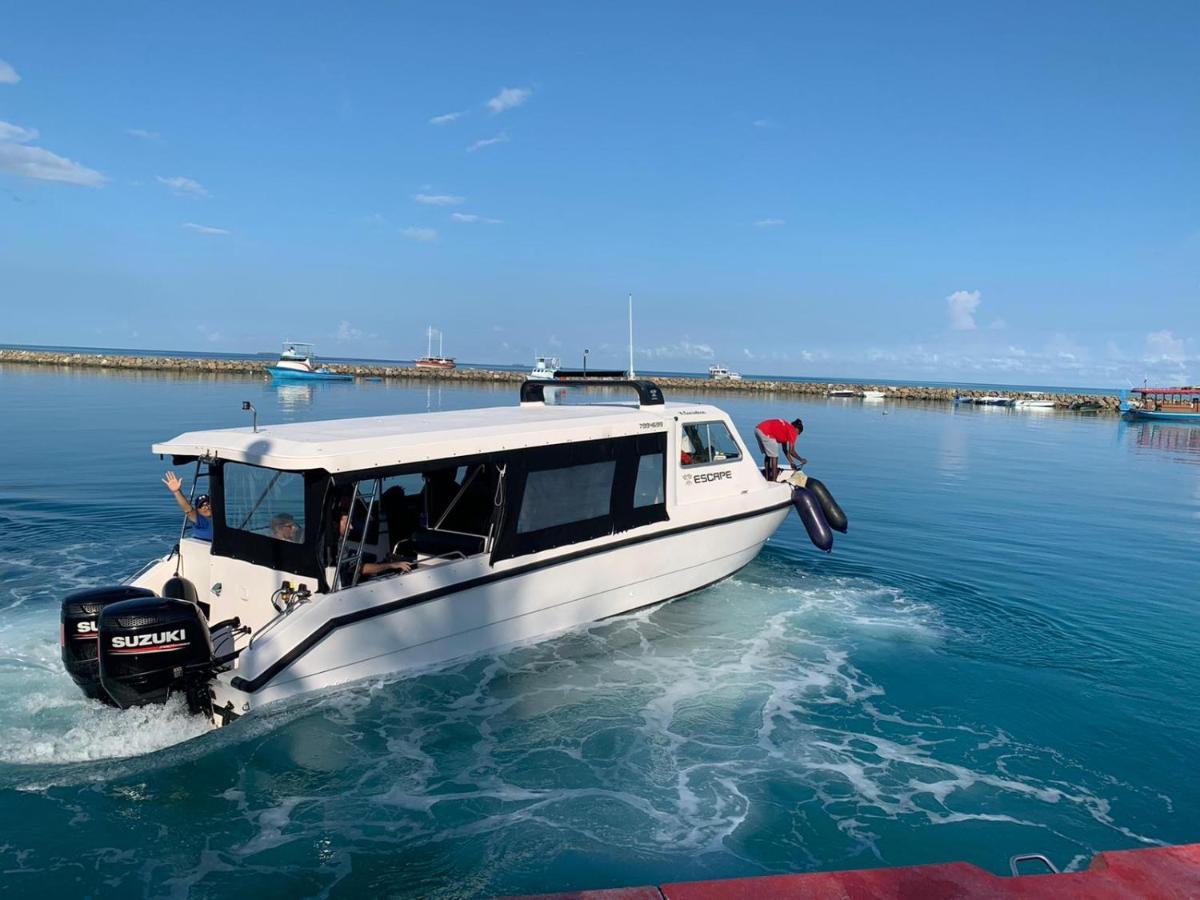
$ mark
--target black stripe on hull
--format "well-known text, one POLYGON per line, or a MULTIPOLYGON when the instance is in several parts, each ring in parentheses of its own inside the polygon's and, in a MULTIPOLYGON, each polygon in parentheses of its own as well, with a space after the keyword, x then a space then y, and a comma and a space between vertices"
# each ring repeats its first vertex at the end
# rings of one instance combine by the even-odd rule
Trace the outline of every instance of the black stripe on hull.
MULTIPOLYGON (((600 547, 590 548, 508 570, 479 577, 339 616, 329 619, 302 641, 252 679, 246 679, 236 676, 230 680, 230 687, 245 693, 255 693, 336 629, 450 595, 560 565, 580 559, 614 551, 625 547, 676 536, 680 534, 762 516, 792 507, 791 500, 770 507, 646 535, 628 538, 600 547)), ((701 587, 684 592, 691 593, 701 587)))

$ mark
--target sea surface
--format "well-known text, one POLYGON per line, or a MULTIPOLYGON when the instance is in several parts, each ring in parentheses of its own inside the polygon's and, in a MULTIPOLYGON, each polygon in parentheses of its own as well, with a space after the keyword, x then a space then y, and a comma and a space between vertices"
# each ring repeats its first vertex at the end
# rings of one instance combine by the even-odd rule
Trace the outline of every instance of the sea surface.
POLYGON ((115 711, 84 699, 60 668, 58 608, 65 593, 120 580, 172 545, 180 520, 149 444, 189 429, 246 425, 241 400, 254 402, 262 423, 489 406, 516 402, 512 388, 404 386, 381 382, 275 387, 260 379, 0 366, 0 893, 18 897, 477 897, 814 870, 964 860, 1003 874, 1013 853, 1043 852, 1062 867, 1085 867, 1093 852, 1200 840, 1200 665, 1200 426, 1138 424, 1058 412, 729 396, 700 397, 728 409, 745 438, 760 418, 804 416, 801 452, 849 513, 850 529, 828 557, 815 550, 792 515, 754 563, 723 583, 680 600, 406 678, 375 679, 261 712, 214 733, 176 707, 115 711))

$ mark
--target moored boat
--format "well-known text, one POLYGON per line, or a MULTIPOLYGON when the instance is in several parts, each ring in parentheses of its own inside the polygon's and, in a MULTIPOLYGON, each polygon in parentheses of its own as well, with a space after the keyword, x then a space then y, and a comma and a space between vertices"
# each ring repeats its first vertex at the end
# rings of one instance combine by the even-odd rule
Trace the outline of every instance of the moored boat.
POLYGON ((192 482, 206 478, 213 512, 211 542, 183 533, 172 550, 123 584, 72 594, 62 604, 64 665, 88 696, 125 708, 183 695, 192 710, 221 725, 270 702, 365 677, 416 670, 681 596, 728 577, 752 560, 795 503, 815 544, 830 549, 829 526, 844 532, 846 519, 820 483, 764 479, 728 415, 712 405, 666 402, 657 386, 647 381, 566 382, 567 386, 633 389, 639 402, 551 405, 544 398, 564 382, 530 381, 521 386, 520 405, 471 411, 469 429, 458 411, 197 431, 154 445, 153 451, 196 469, 192 482))
POLYGON ((719 364, 717 364, 709 367, 708 373, 711 380, 720 381, 742 381, 742 374, 734 372, 719 364))
POLYGON ((436 356, 432 354, 432 327, 427 327, 427 355, 414 360, 414 367, 422 369, 429 369, 452 370, 456 368, 455 359, 444 356, 443 333, 439 330, 439 352, 436 356))
POLYGON ((560 369, 560 359, 556 357, 549 357, 539 356, 535 358, 534 367, 526 377, 533 380, 554 380, 556 372, 560 369))
POLYGON ((283 381, 351 381, 354 377, 350 374, 338 373, 325 366, 318 366, 312 343, 285 341, 278 361, 268 371, 274 380, 283 381))
POLYGON ((1178 421, 1200 421, 1200 385, 1191 387, 1137 388, 1128 392, 1133 398, 1123 394, 1120 405, 1121 412, 1126 418, 1178 421))

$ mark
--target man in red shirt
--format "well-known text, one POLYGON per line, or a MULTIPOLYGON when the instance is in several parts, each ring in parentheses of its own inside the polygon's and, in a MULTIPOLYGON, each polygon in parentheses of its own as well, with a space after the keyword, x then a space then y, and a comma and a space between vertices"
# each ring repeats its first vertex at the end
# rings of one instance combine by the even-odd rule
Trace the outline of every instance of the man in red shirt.
POLYGON ((780 419, 770 419, 759 423, 755 430, 755 436, 764 455, 764 474, 769 481, 776 481, 779 471, 779 452, 781 448, 788 459, 797 470, 808 461, 795 453, 795 442, 804 427, 801 419, 797 418, 790 423, 780 419))

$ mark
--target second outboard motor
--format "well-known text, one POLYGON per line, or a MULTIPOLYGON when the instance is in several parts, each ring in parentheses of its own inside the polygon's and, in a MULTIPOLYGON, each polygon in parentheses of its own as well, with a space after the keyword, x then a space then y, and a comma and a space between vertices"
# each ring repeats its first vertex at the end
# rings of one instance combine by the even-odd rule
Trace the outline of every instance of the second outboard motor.
POLYGON ((833 545, 833 536, 823 514, 815 493, 807 487, 794 486, 792 494, 792 502, 813 544, 824 552, 831 552, 833 545))
POLYGON ((825 485, 817 479, 808 476, 806 486, 816 497, 826 520, 831 528, 844 534, 848 529, 848 521, 845 514, 825 485))
POLYGON ((165 702, 173 693, 186 692, 193 711, 200 711, 207 700, 206 682, 212 677, 213 645, 210 631, 202 613, 196 604, 185 600, 153 597, 129 600, 106 607, 99 617, 99 677, 104 690, 122 708, 165 702))
POLYGON ((129 585, 117 585, 74 592, 63 600, 61 610, 61 651, 64 667, 72 679, 88 697, 108 703, 112 702, 100 685, 98 655, 98 619, 101 611, 109 605, 136 598, 155 596, 151 590, 129 585))

